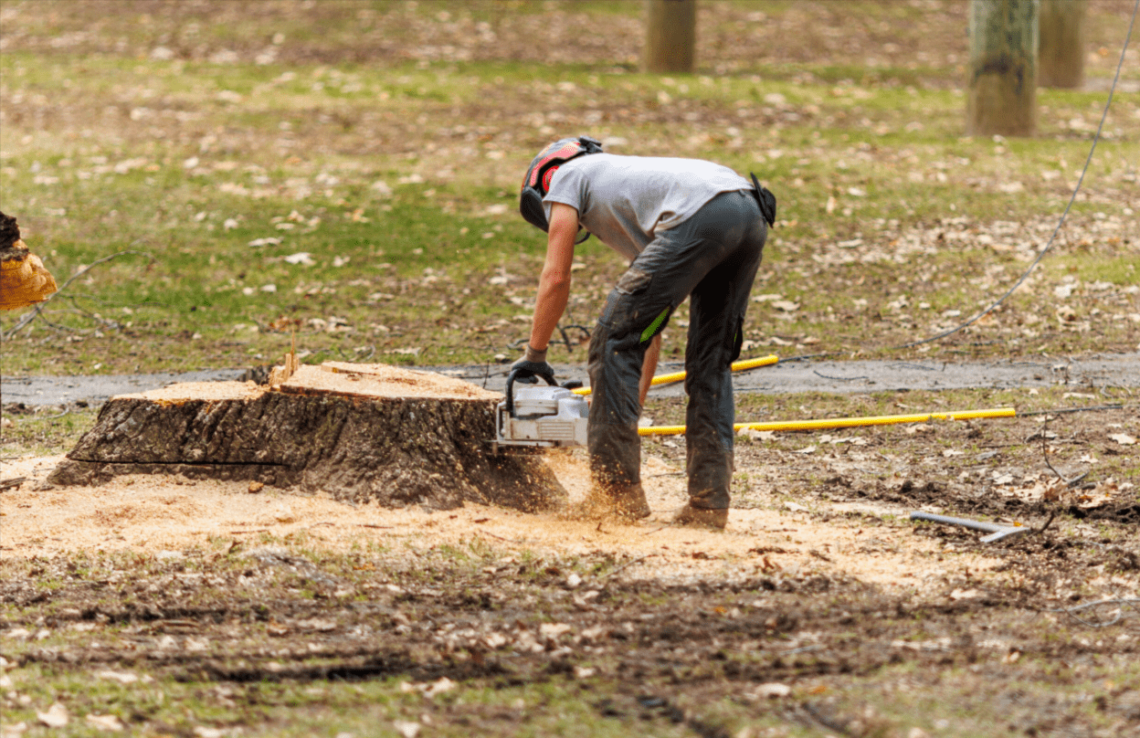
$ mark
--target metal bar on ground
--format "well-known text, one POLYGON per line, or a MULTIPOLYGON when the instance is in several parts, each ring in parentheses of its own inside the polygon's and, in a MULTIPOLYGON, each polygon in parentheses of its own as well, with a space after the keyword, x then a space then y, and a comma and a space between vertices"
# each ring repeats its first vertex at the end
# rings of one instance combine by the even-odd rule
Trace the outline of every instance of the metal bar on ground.
MULTIPOLYGON (((779 359, 775 354, 763 357, 735 362, 731 366, 732 372, 744 371, 778 363, 779 359)), ((654 386, 681 381, 687 376, 685 371, 654 376, 650 384, 654 386)), ((591 395, 591 387, 581 387, 571 391, 579 395, 591 395)))
POLYGON ((1031 528, 1023 526, 1008 526, 980 521, 921 512, 912 512, 909 519, 955 525, 992 534, 979 539, 984 543, 994 542, 1010 536, 1030 532, 1031 528))

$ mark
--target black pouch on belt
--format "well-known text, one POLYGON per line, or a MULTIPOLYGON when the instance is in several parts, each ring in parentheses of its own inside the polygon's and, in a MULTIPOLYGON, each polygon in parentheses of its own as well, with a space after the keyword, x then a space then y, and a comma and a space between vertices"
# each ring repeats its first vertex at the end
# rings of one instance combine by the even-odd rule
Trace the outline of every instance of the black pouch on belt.
POLYGON ((773 226, 776 218, 776 198, 770 191, 761 185, 754 174, 749 173, 755 188, 752 192, 757 201, 762 214, 769 226, 773 226))

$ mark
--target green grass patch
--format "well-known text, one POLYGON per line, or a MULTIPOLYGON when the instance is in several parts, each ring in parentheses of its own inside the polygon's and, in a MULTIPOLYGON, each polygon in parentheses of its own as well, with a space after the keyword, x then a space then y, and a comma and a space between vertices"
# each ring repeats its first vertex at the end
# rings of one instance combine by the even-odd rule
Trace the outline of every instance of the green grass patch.
MULTIPOLYGON (((882 352, 951 322, 947 310, 967 317, 1010 285, 1060 216, 1087 153, 1104 100, 1103 91, 1040 91, 1040 135, 1028 141, 964 137, 959 45, 920 7, 865 3, 847 20, 832 6, 724 3, 708 8, 707 35, 716 50, 694 75, 650 76, 618 53, 534 64, 524 56, 484 53, 446 55, 449 43, 493 33, 501 44, 514 43, 514 27, 556 11, 559 23, 599 24, 605 40, 639 18, 640 5, 600 2, 545 7, 534 3, 322 6, 296 16, 270 5, 242 15, 236 6, 116 15, 85 35, 90 13, 50 3, 13 6, 24 33, 0 58, 2 208, 19 218, 26 240, 62 283, 84 266, 120 251, 141 251, 95 266, 49 304, 40 319, 11 338, 1 368, 8 374, 61 374, 243 367, 276 361, 296 337, 307 362, 331 358, 428 365, 508 362, 525 336, 544 248, 543 235, 517 217, 517 184, 534 151, 555 137, 580 132, 600 136, 615 153, 705 157, 760 176, 778 196, 781 221, 771 235, 755 295, 779 294, 802 305, 787 316, 753 304, 747 330, 752 343, 882 352), (740 28, 767 39, 780 24, 803 24, 812 33, 842 21, 860 39, 891 31, 897 47, 871 65, 860 51, 841 59, 821 46, 813 59, 775 43, 771 57, 718 57, 739 45, 740 28), (385 39, 416 38, 447 58, 391 57, 368 38, 381 30, 385 39), (902 295, 929 308, 887 308, 902 295)), ((1140 144, 1123 123, 1137 112, 1133 98, 1117 94, 1110 123, 1062 237, 1040 271, 1035 289, 1018 292, 996 320, 930 348, 938 355, 1135 350, 1140 341, 1134 284, 1133 169, 1140 144), (1078 289, 1070 302, 1078 320, 1053 320, 1053 290, 1069 277, 1115 285, 1108 291, 1078 289), (1045 317, 1044 326, 1017 323, 1021 313, 1045 317)), ((564 323, 590 325, 625 264, 593 239, 579 248, 574 297, 564 323)), ((667 330, 666 356, 680 355, 685 332, 667 330)), ((1111 27, 1097 10, 1097 43, 1107 43, 1111 27)), ((20 312, 0 316, 0 330, 11 331, 20 312)), ((584 348, 557 359, 581 362, 584 348)))

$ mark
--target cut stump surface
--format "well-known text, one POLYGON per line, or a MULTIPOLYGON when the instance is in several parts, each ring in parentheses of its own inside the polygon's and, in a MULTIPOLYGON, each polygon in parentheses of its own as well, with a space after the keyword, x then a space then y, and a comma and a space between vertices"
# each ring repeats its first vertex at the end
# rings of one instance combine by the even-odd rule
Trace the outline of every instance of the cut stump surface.
POLYGON ((85 434, 47 480, 56 485, 99 484, 117 475, 146 473, 179 474, 194 478, 247 479, 308 492, 325 492, 339 499, 398 507, 414 504, 449 510, 467 501, 530 510, 549 509, 563 504, 566 493, 538 455, 491 456, 487 441, 494 437, 494 408, 502 397, 461 380, 383 365, 357 365, 332 362, 319 366, 302 366, 286 381, 272 388, 239 382, 186 383, 144 393, 114 397, 104 405, 92 430, 85 434))

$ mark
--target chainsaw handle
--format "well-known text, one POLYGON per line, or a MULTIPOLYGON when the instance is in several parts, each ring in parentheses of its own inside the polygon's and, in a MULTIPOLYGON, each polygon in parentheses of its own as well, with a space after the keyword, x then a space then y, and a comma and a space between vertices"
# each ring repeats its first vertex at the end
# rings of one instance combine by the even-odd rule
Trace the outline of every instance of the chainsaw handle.
MULTIPOLYGON (((508 375, 506 383, 506 407, 509 417, 514 418, 516 417, 514 409, 513 387, 520 369, 513 369, 508 375)), ((543 376, 548 385, 555 386, 559 386, 552 378, 548 378, 543 376)), ((540 376, 531 374, 530 376, 540 376)))

